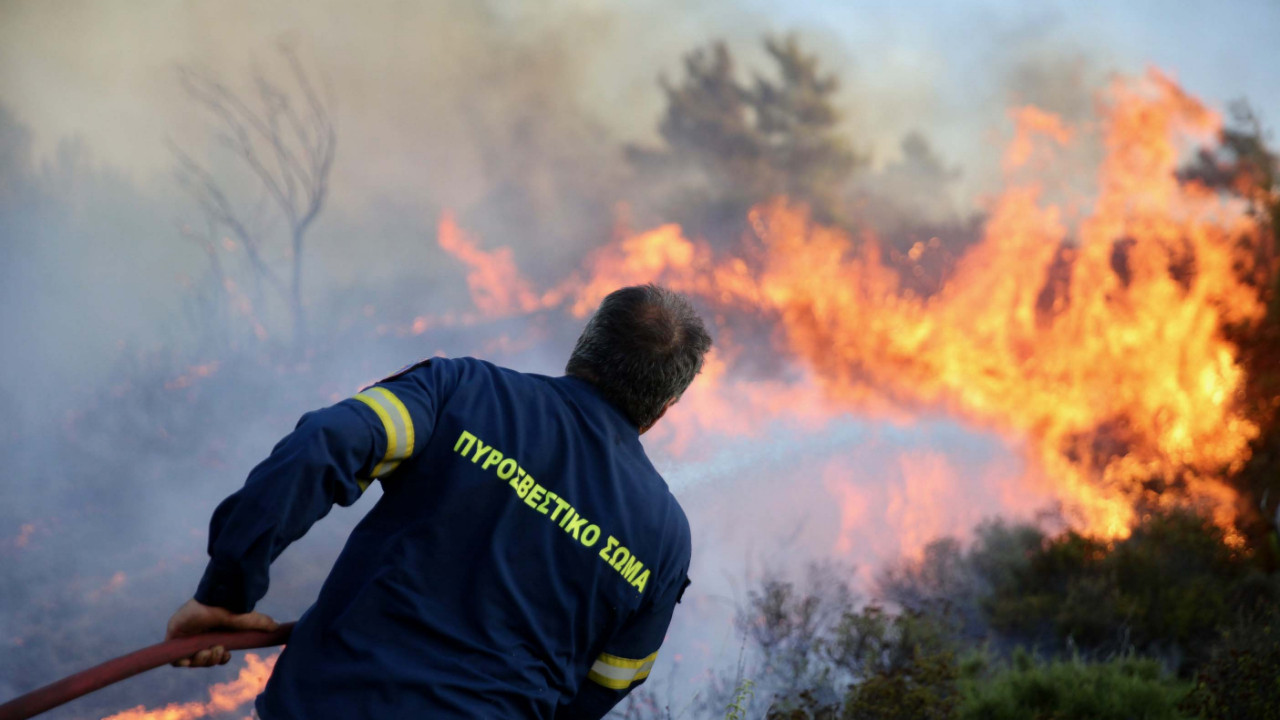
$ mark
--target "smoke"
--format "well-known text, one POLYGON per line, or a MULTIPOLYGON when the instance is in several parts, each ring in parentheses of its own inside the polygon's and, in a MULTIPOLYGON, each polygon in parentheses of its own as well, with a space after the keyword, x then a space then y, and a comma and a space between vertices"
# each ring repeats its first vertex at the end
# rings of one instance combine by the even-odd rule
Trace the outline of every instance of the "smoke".
MULTIPOLYGON (((0 699, 155 639, 168 612, 190 594, 201 571, 208 514, 304 411, 336 400, 408 361, 437 352, 481 355, 523 370, 557 374, 581 320, 557 308, 457 322, 475 310, 464 265, 437 244, 437 224, 449 210, 483 250, 509 246, 514 264, 536 292, 559 286, 612 238, 635 188, 623 147, 654 142, 663 100, 656 78, 680 75, 680 55, 713 39, 726 39, 744 71, 771 72, 758 42, 765 33, 792 30, 842 79, 843 130, 873 163, 857 180, 881 226, 920 220, 961 228, 1000 173, 994 142, 1010 104, 1037 104, 1071 119, 1085 118, 1106 72, 1122 59, 1052 16, 1027 24, 971 17, 962 48, 950 28, 920 25, 921 8, 870 8, 853 26, 812 16, 769 17, 749 3, 724 0, 693 8, 665 0, 604 9, 593 3, 433 3, 175 3, 10 2, 0 9, 0 462, 6 469, 0 513, 0 699), (234 351, 202 345, 207 258, 180 230, 202 216, 175 184, 170 141, 229 179, 246 177, 216 138, 214 121, 180 91, 177 66, 202 68, 250 97, 254 73, 285 79, 278 42, 293 46, 331 104, 339 140, 329 202, 309 235, 303 289, 316 334, 311 354, 300 360, 284 351, 287 327, 269 315, 266 341, 244 341, 234 351)), ((689 510, 696 532, 695 581, 655 680, 682 654, 685 669, 731 665, 740 645, 729 621, 746 583, 766 570, 838 554, 866 576, 887 559, 919 551, 928 537, 898 533, 907 527, 961 534, 991 512, 1032 512, 1052 496, 1045 488, 1026 484, 1021 452, 995 436, 939 417, 912 424, 847 416, 810 383, 771 389, 724 372, 707 374, 648 441, 657 463, 689 510)), ((277 562, 265 610, 284 620, 306 609, 344 538, 370 500, 330 517, 277 562)), ((237 678, 237 665, 204 673, 152 673, 50 717, 95 717, 135 705, 192 701, 210 684, 237 678)), ((805 372, 778 359, 764 338, 740 338, 738 363, 780 374, 805 372)), ((288 255, 275 234, 267 260, 283 267, 288 255)), ((223 250, 225 263, 242 268, 243 250, 223 250)))

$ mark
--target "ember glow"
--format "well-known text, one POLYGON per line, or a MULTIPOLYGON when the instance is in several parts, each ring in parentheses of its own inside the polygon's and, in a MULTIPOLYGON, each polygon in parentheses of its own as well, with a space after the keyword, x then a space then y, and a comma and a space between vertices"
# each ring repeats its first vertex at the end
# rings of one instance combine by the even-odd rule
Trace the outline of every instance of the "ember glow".
POLYGON ((192 720, 209 717, 228 717, 231 712, 242 711, 243 716, 250 716, 247 707, 264 688, 279 654, 273 654, 264 659, 253 653, 245 654, 245 665, 234 680, 209 687, 209 700, 205 702, 174 703, 151 711, 141 706, 112 715, 102 720, 192 720))
POLYGON ((189 387, 194 382, 200 378, 208 377, 217 371, 219 362, 213 361, 188 368, 187 372, 171 380, 166 382, 164 386, 166 390, 175 390, 189 387))
MULTIPOLYGON (((855 237, 811 222, 805 209, 780 198, 753 211, 754 236, 734 253, 723 253, 670 224, 611 243, 588 258, 581 273, 539 297, 515 271, 502 249, 486 255, 459 237, 451 218, 441 224, 440 245, 473 268, 468 278, 480 311, 510 313, 559 304, 575 316, 584 315, 610 288, 654 280, 694 295, 714 311, 718 327, 718 352, 668 428, 669 447, 678 454, 706 436, 748 434, 766 418, 818 423, 840 412, 907 422, 923 414, 945 413, 1026 447, 1028 489, 1046 484, 1074 526, 1110 537, 1124 537, 1142 504, 1197 503, 1230 526, 1236 498, 1221 478, 1246 460, 1257 429, 1239 407, 1243 373, 1223 327, 1256 321, 1264 311, 1255 290, 1240 278, 1255 228, 1240 204, 1176 179, 1175 170, 1190 142, 1211 140, 1220 118, 1153 70, 1142 78, 1114 82, 1105 95, 1100 122, 1079 128, 1034 107, 1012 113, 1018 130, 1005 155, 1006 188, 991 201, 981 241, 967 250, 938 291, 924 298, 910 291, 874 236, 855 237), (1045 172, 1093 132, 1107 151, 1096 173, 1096 197, 1051 202, 1045 172), (747 348, 733 342, 734 317, 774 327, 774 344, 788 359, 789 370, 765 380, 733 372, 747 348)), ((931 457, 905 459, 905 476, 921 487, 960 482, 942 460, 931 457)), ((865 499, 828 477, 827 485, 850 523, 865 510, 865 499)), ((901 530, 923 538, 944 530, 928 517, 903 514, 901 530)), ((914 262, 930 249, 920 245, 907 254, 914 262)))

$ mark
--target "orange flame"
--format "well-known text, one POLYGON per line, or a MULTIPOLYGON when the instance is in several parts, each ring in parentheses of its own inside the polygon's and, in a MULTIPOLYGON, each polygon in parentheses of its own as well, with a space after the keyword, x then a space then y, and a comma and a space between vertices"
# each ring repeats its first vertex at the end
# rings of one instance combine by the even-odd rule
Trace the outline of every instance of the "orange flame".
POLYGON ((474 240, 468 237, 457 224, 451 212, 444 212, 438 225, 438 243, 440 247, 460 260, 470 268, 467 281, 473 300, 480 311, 489 316, 509 315, 518 312, 532 312, 540 307, 539 299, 530 289, 529 285, 520 275, 515 265, 511 248, 504 247, 488 252, 480 249, 474 240))
MULTIPOLYGON (((1232 269, 1241 260, 1234 246, 1250 222, 1238 208, 1176 181, 1177 141, 1188 133, 1212 133, 1217 118, 1159 74, 1137 86, 1117 84, 1105 126, 1109 154, 1101 170, 1097 204, 1070 243, 1060 208, 1040 202, 1036 186, 1011 186, 994 206, 982 241, 961 259, 954 276, 933 298, 920 299, 898 292, 898 275, 882 263, 874 241, 858 246, 841 233, 810 224, 803 211, 780 201, 753 215, 766 254, 747 301, 780 313, 790 349, 818 370, 831 397, 865 410, 890 405, 920 408, 940 407, 988 426, 1026 437, 1085 529, 1109 535, 1125 535, 1144 482, 1154 478, 1188 483, 1191 497, 1211 504, 1224 522, 1232 518, 1232 494, 1220 481, 1223 470, 1239 469, 1258 430, 1236 407, 1243 374, 1221 330, 1226 324, 1257 319, 1263 311, 1255 292, 1232 269), (1066 279, 1054 278, 1054 266, 1065 263, 1066 279)), ((1025 114, 1060 140, 1068 135, 1041 114, 1025 114)))
POLYGON ((1258 430, 1237 407, 1243 373, 1221 329, 1227 324, 1258 319, 1263 311, 1256 294, 1232 269, 1241 259, 1234 244, 1250 227, 1241 209, 1175 180, 1179 139, 1191 133, 1212 133, 1217 118, 1155 72, 1139 85, 1117 84, 1105 124, 1108 155, 1101 169, 1097 204, 1070 243, 1060 208, 1040 202, 1036 186, 1011 186, 994 206, 982 241, 961 259, 954 275, 935 297, 921 300, 898 292, 898 275, 882 264, 874 242, 858 247, 841 233, 811 225, 802 211, 781 202, 758 211, 754 218, 766 253, 752 301, 780 313, 791 350, 817 368, 831 396, 866 410, 885 404, 921 408, 940 406, 982 424, 1025 437, 1086 530, 1123 536, 1132 520, 1132 504, 1150 478, 1187 482, 1191 498, 1208 502, 1225 522, 1232 517, 1232 494, 1220 481, 1223 470, 1239 469, 1258 430), (1067 278, 1053 277, 1061 249, 1067 278))
POLYGON ((236 711, 252 701, 263 691, 279 654, 271 655, 264 659, 253 653, 245 654, 245 664, 235 680, 216 684, 209 688, 209 702, 174 703, 158 709, 148 710, 141 706, 112 715, 102 720, 189 720, 220 715, 236 711))
MULTIPOLYGON (((1075 133, 1057 116, 1032 106, 1025 106, 1009 113, 1015 121, 1016 133, 1006 149, 1003 161, 1003 166, 1006 172, 1027 166, 1036 154, 1038 137, 1042 136, 1051 139, 1059 146, 1067 146, 1075 133)), ((1052 158, 1051 154, 1047 153, 1041 156, 1047 160, 1052 158)))

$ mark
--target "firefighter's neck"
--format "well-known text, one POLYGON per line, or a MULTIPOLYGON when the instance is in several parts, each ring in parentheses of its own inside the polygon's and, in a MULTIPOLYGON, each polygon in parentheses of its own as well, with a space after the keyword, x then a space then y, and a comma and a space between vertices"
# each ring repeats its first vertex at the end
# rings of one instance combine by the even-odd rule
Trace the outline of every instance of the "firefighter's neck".
POLYGON ((655 425, 665 414, 668 409, 678 401, 679 397, 673 397, 665 403, 662 409, 652 422, 638 429, 639 435, 643 435, 655 425))

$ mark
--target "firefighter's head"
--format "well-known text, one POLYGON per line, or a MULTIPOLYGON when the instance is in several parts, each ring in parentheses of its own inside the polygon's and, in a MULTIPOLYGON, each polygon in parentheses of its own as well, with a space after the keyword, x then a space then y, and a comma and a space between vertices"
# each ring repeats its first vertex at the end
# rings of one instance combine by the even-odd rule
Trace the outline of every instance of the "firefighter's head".
POLYGON ((712 341, 701 319, 686 297, 664 288, 650 284, 621 288, 605 297, 581 334, 566 367, 566 373, 593 383, 605 397, 626 414, 642 433, 650 428, 683 393, 699 372, 712 341))

